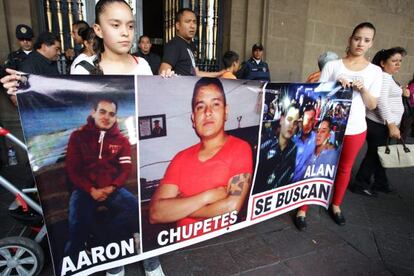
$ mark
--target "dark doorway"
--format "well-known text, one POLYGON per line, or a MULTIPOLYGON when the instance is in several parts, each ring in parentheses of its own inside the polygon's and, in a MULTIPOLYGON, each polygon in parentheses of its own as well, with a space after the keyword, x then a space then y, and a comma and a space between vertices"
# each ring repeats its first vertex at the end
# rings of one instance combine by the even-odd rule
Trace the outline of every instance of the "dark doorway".
POLYGON ((151 51, 157 54, 162 58, 163 48, 163 26, 164 22, 163 11, 163 0, 153 0, 149 1, 142 1, 143 5, 143 33, 151 38, 152 47, 151 51))

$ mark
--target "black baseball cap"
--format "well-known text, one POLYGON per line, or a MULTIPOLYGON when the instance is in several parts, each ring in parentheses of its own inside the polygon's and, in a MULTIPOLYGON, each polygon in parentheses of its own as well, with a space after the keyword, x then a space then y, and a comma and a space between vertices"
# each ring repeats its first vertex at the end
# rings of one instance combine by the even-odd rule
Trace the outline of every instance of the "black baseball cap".
POLYGON ((24 24, 19 24, 16 28, 16 38, 20 40, 30 40, 34 37, 32 28, 24 24))
POLYGON ((262 44, 261 43, 257 43, 252 46, 252 51, 258 50, 263 51, 264 48, 262 44))

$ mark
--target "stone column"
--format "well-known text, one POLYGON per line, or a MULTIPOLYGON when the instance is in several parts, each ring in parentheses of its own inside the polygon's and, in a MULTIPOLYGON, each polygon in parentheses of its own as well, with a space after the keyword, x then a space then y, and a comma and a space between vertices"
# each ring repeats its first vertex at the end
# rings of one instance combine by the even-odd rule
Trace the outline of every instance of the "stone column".
POLYGON ((305 48, 306 26, 309 0, 245 0, 243 1, 232 1, 230 24, 230 28, 229 49, 234 50, 240 54, 242 60, 249 58, 251 54, 251 48, 253 44, 259 42, 263 44, 265 49, 264 59, 268 62, 272 78, 272 81, 299 81, 301 76, 302 64, 305 48))

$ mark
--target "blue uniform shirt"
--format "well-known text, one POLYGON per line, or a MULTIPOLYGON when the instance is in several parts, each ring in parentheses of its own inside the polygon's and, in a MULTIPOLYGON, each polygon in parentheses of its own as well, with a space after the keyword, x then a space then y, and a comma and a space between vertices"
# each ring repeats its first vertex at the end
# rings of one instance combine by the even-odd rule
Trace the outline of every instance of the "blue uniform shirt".
POLYGON ((326 149, 321 151, 319 155, 313 154, 306 164, 306 168, 310 167, 308 166, 313 166, 313 168, 309 168, 308 175, 306 175, 306 169, 304 172, 305 174, 302 176, 308 178, 317 177, 324 177, 322 176, 313 176, 312 174, 321 170, 320 166, 324 166, 324 169, 320 171, 324 171, 326 175, 324 176, 327 177, 333 180, 336 174, 336 167, 338 156, 338 151, 334 149, 326 149), (329 165, 331 167, 335 166, 334 168, 334 172, 332 178, 327 174, 327 169, 325 168, 329 165))
POLYGON ((270 74, 268 66, 268 64, 262 60, 258 63, 252 58, 250 58, 250 59, 243 63, 240 70, 237 73, 237 78, 240 79, 259 80, 266 81, 270 81, 270 74))

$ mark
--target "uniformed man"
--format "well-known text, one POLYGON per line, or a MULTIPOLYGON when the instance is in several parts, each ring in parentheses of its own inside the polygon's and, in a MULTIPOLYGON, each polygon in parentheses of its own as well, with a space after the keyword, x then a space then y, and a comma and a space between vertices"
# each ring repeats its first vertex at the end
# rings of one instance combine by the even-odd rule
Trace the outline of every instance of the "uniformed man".
POLYGON ((243 63, 240 70, 237 73, 237 78, 240 79, 261 80, 262 81, 270 81, 270 74, 268 64, 262 60, 263 56, 264 47, 261 43, 257 43, 252 46, 252 54, 251 58, 244 62, 243 63))
MULTIPOLYGON (((60 73, 57 66, 57 62, 60 52, 61 48, 61 44, 59 38, 55 34, 48 32, 44 32, 39 34, 35 43, 34 44, 34 51, 22 62, 17 69, 22 72, 26 73, 42 75, 59 75, 60 73)), ((10 90, 14 92, 7 91, 9 92, 11 101, 17 106, 16 96, 14 93, 17 89, 16 83, 12 81, 12 79, 17 80, 21 79, 15 74, 11 74, 11 75, 3 77, 2 80, 5 88, 10 90), (7 85, 12 85, 8 88, 7 85)))
POLYGON ((16 70, 20 70, 21 65, 23 62, 33 50, 33 45, 32 41, 33 37, 33 31, 28 25, 21 24, 16 27, 16 37, 18 40, 20 48, 17 50, 9 54, 7 59, 5 62, 5 68, 10 68, 16 70))

